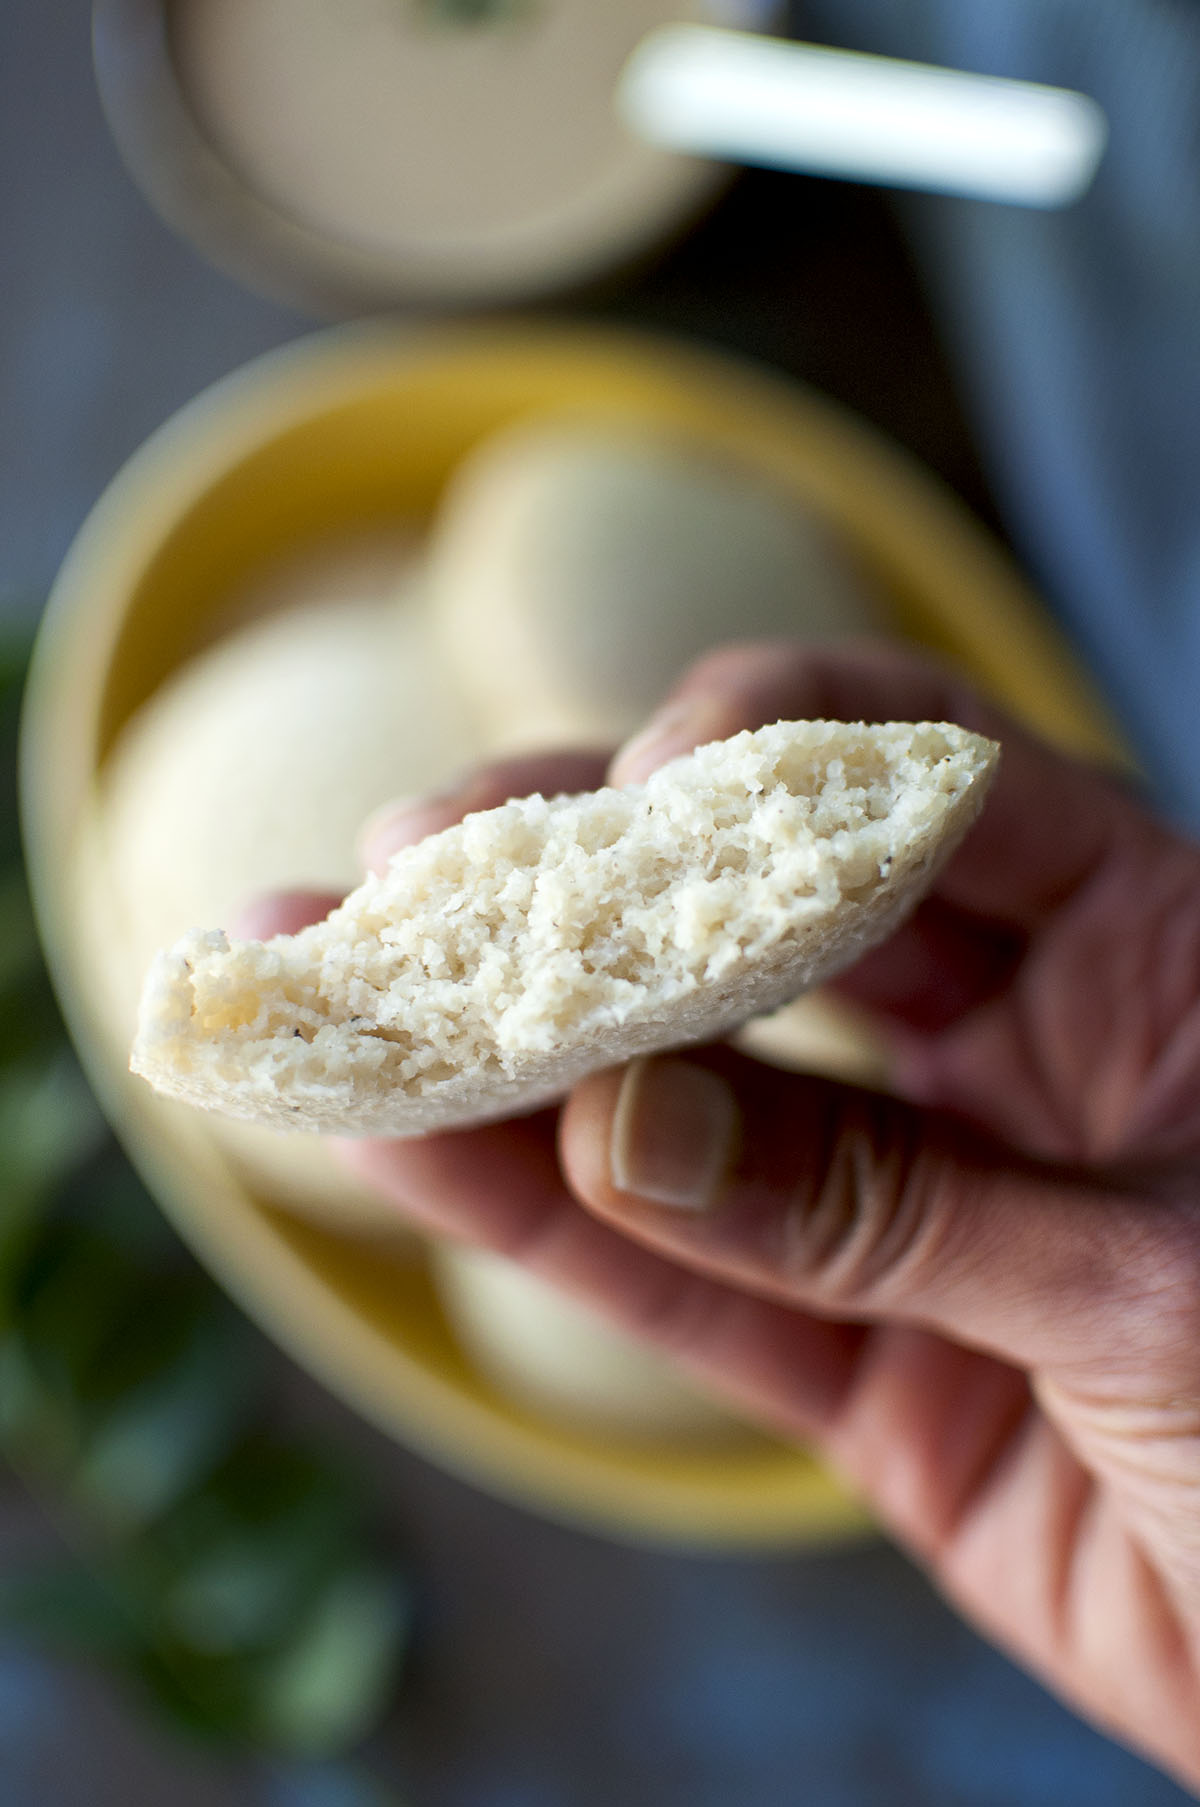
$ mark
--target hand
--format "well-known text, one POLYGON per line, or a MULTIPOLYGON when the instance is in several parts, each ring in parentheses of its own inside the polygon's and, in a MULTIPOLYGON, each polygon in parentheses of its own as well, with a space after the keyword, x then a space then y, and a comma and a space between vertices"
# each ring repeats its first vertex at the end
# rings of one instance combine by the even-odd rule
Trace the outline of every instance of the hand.
MULTIPOLYGON (((1117 784, 1046 751, 951 680, 889 650, 807 650, 778 644, 726 649, 693 668, 648 733, 618 754, 611 776, 627 782, 694 744, 781 717, 957 720, 1003 740, 1001 772, 983 816, 916 917, 843 980, 843 989, 874 1013, 890 1040, 893 1097, 782 1073, 718 1048, 643 1061, 584 1082, 557 1113, 418 1142, 350 1144, 352 1164, 432 1233, 480 1241, 519 1259, 672 1353, 703 1384, 767 1426, 818 1445, 968 1616, 1094 1720, 1197 1788, 1200 1781, 1200 852, 1157 826, 1117 784)), ((464 807, 482 807, 515 790, 595 783, 594 766, 547 761, 481 774, 464 807)), ((376 856, 426 830, 420 815, 375 832, 376 856)), ((427 825, 445 826, 463 805, 442 799, 427 825)))

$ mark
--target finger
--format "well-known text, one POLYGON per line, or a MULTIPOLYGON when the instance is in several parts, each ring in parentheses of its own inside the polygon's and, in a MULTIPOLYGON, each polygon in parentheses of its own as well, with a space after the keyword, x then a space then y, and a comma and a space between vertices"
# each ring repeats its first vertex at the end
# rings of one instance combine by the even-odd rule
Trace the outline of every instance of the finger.
POLYGON ((1148 1629, 1145 1608, 1147 1563, 1114 1506, 1107 1505, 1053 1426, 1036 1413, 1022 1374, 923 1331, 894 1325, 860 1328, 785 1307, 677 1266, 583 1215, 567 1195, 553 1158, 553 1115, 421 1143, 357 1144, 356 1161, 399 1205, 418 1198, 426 1226, 500 1248, 678 1357, 697 1379, 753 1417, 790 1435, 815 1438, 969 1613, 1115 1729, 1136 1729, 1137 1712, 1128 1712, 1128 1648, 1139 1651, 1139 1689, 1187 1726, 1192 1712, 1178 1632, 1165 1607, 1148 1629))
POLYGON ((640 781, 665 760, 696 746, 692 726, 724 736, 777 719, 826 719, 873 722, 896 720, 950 720, 994 738, 1013 725, 1002 711, 987 703, 960 677, 931 658, 883 641, 851 640, 829 643, 785 639, 733 642, 705 654, 686 670, 647 725, 614 755, 612 770, 617 782, 640 781))
POLYGON ((367 871, 382 872, 395 852, 456 824, 470 813, 497 807, 513 798, 539 794, 547 796, 591 790, 603 784, 608 754, 602 751, 570 749, 515 757, 481 766, 444 791, 432 796, 400 799, 382 806, 369 817, 359 835, 359 854, 367 871))
POLYGON ((846 999, 924 1036, 939 1033, 1006 990, 1026 949, 1025 938, 994 924, 986 923, 935 895, 926 899, 883 945, 870 951, 831 984, 846 999))
POLYGON ((1133 1167, 1164 1173, 1174 1163, 1183 1181, 1200 1152, 1200 853, 1181 841, 1145 848, 1145 858, 1110 858, 1029 946, 1005 991, 931 1037, 908 1040, 896 1063, 897 1082, 908 1098, 965 1114, 1038 1157, 1081 1162, 1096 1168, 1133 1167))
MULTIPOLYGON (((518 1122, 411 1142, 366 1141, 341 1145, 356 1171, 432 1235, 479 1243, 515 1260, 661 1351, 713 1396, 787 1438, 816 1442, 863 1493, 886 1522, 918 1552, 942 1564, 952 1555, 948 1541, 990 1487, 1029 1412, 1028 1382, 1015 1370, 911 1327, 837 1322, 760 1297, 664 1258, 583 1212, 565 1186, 554 1153, 555 1115, 549 1112, 518 1122)), ((1024 1476, 1053 1436, 1030 1436, 1021 1454, 1024 1476)), ((1040 1486, 1020 1522, 1021 1539, 1029 1539, 1034 1508, 1050 1490, 1040 1486)), ((1030 1551, 1023 1551, 1027 1574, 1043 1579, 1030 1551)), ((1031 1610, 1021 1628, 1028 1642, 1037 1621, 1031 1610)), ((969 1585, 958 1591, 978 1611, 969 1585)))
POLYGON ((323 919, 343 901, 340 895, 321 891, 298 890, 266 894, 251 901, 237 912, 229 926, 231 936, 243 940, 266 940, 278 935, 292 935, 312 923, 323 919))
POLYGON ((860 1321, 883 1319, 928 1328, 1015 1365, 1073 1377, 1109 1370, 1115 1337, 1131 1374, 1140 1362, 1194 1369, 1189 1332, 1163 1305, 1200 1267, 1193 1227, 1174 1209, 1086 1185, 1056 1170, 1027 1164, 950 1120, 926 1116, 892 1099, 770 1070, 722 1049, 698 1058, 651 1058, 583 1082, 566 1105, 560 1130, 564 1172, 580 1200, 600 1218, 668 1257, 722 1282, 814 1312, 860 1321))
MULTIPOLYGON (((982 815, 938 880, 931 900, 892 938, 837 982, 854 1001, 918 1032, 893 1038, 890 1080, 909 1099, 961 1113, 1040 1159, 1161 1163, 1200 1149, 1200 1116, 1195 1107, 1200 1060, 1196 1005, 1200 986, 1200 855, 1152 820, 1114 778, 1069 761, 1002 719, 956 679, 890 647, 807 648, 777 643, 723 649, 691 670, 677 694, 667 740, 689 737, 697 719, 705 732, 726 732, 782 710, 902 717, 943 713, 1001 739, 1004 754, 982 815)), ((655 755, 645 741, 635 764, 672 750, 660 743, 655 755)), ((631 747, 614 762, 617 773, 629 770, 631 747)))
POLYGON ((638 782, 661 763, 703 742, 779 719, 828 718, 854 721, 949 720, 1002 741, 1003 755, 982 816, 938 882, 938 895, 956 907, 1014 931, 1032 932, 1088 879, 1112 850, 1141 829, 1141 813, 1113 780, 1047 749, 951 673, 899 649, 873 643, 811 646, 786 641, 739 644, 709 655, 689 671, 648 727, 618 752, 609 771, 612 783, 638 782))
MULTIPOLYGON (((472 811, 494 807, 512 797, 592 789, 603 783, 607 752, 574 749, 513 758, 477 768, 450 790, 431 797, 394 800, 371 814, 359 834, 361 861, 368 870, 382 870, 393 852, 450 826, 472 811)), ((280 934, 291 934, 324 917, 343 900, 339 894, 299 889, 266 894, 245 904, 232 919, 229 932, 240 939, 264 940, 280 934)))
POLYGON ((867 1333, 857 1326, 834 1324, 743 1293, 664 1259, 586 1214, 564 1184, 555 1148, 556 1112, 544 1112, 526 1119, 410 1141, 357 1140, 337 1144, 340 1157, 415 1225, 435 1238, 469 1242, 505 1256, 604 1315, 612 1324, 658 1348, 711 1394, 741 1408, 750 1419, 796 1439, 823 1435, 835 1419, 867 1333))

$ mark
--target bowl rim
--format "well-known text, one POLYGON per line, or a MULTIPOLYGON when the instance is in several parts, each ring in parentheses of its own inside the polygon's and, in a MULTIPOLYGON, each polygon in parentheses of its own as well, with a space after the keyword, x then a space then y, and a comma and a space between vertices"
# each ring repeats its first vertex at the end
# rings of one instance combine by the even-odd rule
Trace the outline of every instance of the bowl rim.
POLYGON ((983 677, 995 680, 1008 660, 1029 717, 1057 726, 1060 740, 1089 755, 1120 759, 1123 751, 1110 720, 1006 556, 950 492, 867 425, 791 380, 723 352, 681 346, 656 334, 525 320, 416 328, 389 321, 326 329, 265 354, 192 399, 131 456, 80 529, 52 591, 32 661, 22 724, 21 806, 32 892, 52 977, 85 1068, 131 1157, 186 1242, 267 1333, 361 1415, 458 1475, 548 1515, 617 1537, 751 1551, 861 1535, 869 1521, 847 1493, 802 1453, 764 1440, 736 1469, 729 1453, 674 1453, 639 1462, 627 1447, 605 1452, 505 1408, 492 1410, 406 1358, 317 1270, 325 1259, 310 1227, 255 1206, 246 1185, 217 1211, 212 1200, 233 1177, 190 1120, 164 1132, 157 1099, 122 1070, 106 1043, 78 946, 80 863, 94 803, 94 749, 101 685, 93 684, 92 715, 77 702, 88 681, 104 678, 133 574, 185 509, 247 451, 345 395, 442 360, 549 360, 565 368, 621 365, 649 371, 666 394, 703 394, 704 407, 730 413, 772 456, 803 430, 821 438, 823 482, 857 481, 875 512, 872 530, 903 543, 915 579, 962 600, 964 645, 988 650, 983 677))

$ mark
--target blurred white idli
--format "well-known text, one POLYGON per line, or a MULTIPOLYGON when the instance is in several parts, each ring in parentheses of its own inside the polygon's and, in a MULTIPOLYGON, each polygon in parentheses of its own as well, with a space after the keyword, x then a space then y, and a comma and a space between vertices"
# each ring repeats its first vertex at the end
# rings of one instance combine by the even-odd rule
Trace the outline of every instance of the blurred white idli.
POLYGON ((889 1069, 886 1049, 867 1015, 827 990, 817 990, 792 1001, 770 1015, 752 1020, 732 1040, 743 1053, 789 1070, 808 1073, 871 1089, 886 1089, 889 1069))
MULTIPOLYGON (((300 888, 342 894, 362 877, 354 842, 365 817, 386 800, 440 786, 478 751, 466 714, 433 643, 418 576, 408 567, 397 590, 395 558, 373 594, 363 595, 363 562, 348 555, 342 570, 324 563, 294 586, 306 599, 237 628, 179 670, 128 722, 104 772, 101 805, 110 879, 125 946, 114 954, 114 1001, 126 1045, 131 1041, 141 980, 153 954, 199 923, 227 924, 248 901, 269 891, 300 888)), ((272 1202, 344 1228, 399 1228, 395 1213, 342 1170, 320 1139, 229 1122, 215 1132, 258 1191, 272 1202)))
POLYGON ((568 1428, 635 1440, 713 1443, 750 1435, 746 1426, 679 1375, 666 1357, 610 1324, 599 1314, 508 1259, 484 1249, 451 1245, 435 1249, 432 1262, 441 1302, 461 1344, 478 1369, 506 1397, 568 1428))
POLYGON ((445 492, 430 553, 429 592, 441 644, 494 750, 617 741, 636 728, 694 656, 726 639, 788 635, 810 638, 879 631, 883 614, 828 527, 758 473, 703 447, 691 448, 638 425, 555 419, 525 422, 488 438, 461 464, 445 492))
MULTIPOLYGON (((491 753, 555 745, 616 743, 636 729, 696 655, 726 640, 759 637, 827 638, 886 631, 886 613, 827 525, 750 467, 634 424, 543 417, 488 437, 458 468, 443 497, 428 561, 429 597, 446 664, 460 679, 491 753)), ((882 1073, 881 1049, 862 1019, 823 995, 811 995, 747 1028, 746 1050, 783 1065, 860 1083, 877 1083, 882 1073)))

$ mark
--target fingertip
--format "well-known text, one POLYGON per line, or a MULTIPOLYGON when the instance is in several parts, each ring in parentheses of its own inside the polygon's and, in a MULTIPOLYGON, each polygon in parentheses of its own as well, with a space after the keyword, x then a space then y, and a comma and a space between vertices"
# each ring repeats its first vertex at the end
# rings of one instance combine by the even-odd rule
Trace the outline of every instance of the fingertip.
POLYGON ((626 1068, 615 1068, 591 1076, 576 1086, 562 1108, 559 1123, 559 1156, 565 1178, 575 1196, 588 1207, 603 1210, 614 1202, 616 1196, 611 1177, 610 1151, 613 1124, 626 1068))
POLYGON ((387 1148, 388 1144, 379 1142, 376 1138, 331 1135, 326 1138, 326 1145, 338 1161, 361 1177, 373 1177, 380 1163, 380 1151, 387 1148))
POLYGON ((332 1155, 353 1177, 386 1202, 413 1228, 433 1236, 451 1234, 452 1230, 439 1207, 437 1186, 430 1187, 429 1161, 419 1142, 374 1136, 332 1136, 326 1139, 332 1155))
POLYGON ((265 941, 280 935, 291 935, 315 922, 322 920, 343 901, 339 894, 320 891, 297 890, 267 894, 251 900, 234 913, 229 923, 229 933, 235 939, 247 941, 265 941))
POLYGON ((619 748, 609 768, 609 783, 618 786, 641 783, 662 765, 710 741, 724 738, 734 730, 728 705, 720 695, 701 693, 674 697, 654 713, 644 727, 619 748))
POLYGON ((933 664, 876 638, 854 638, 835 643, 772 638, 727 642, 701 655, 686 671, 648 723, 618 751, 610 768, 609 783, 620 785, 641 782, 663 763, 710 741, 778 720, 823 716, 847 720, 922 719, 930 714, 930 698, 940 699, 932 713, 936 719, 948 713, 941 703, 953 688, 948 674, 933 664))
POLYGON ((564 792, 591 790, 602 782, 608 753, 588 748, 567 748, 516 754, 479 766, 437 792, 424 796, 400 797, 382 805, 368 817, 359 832, 356 849, 366 870, 382 874, 396 852, 452 827, 473 812, 497 808, 510 800, 536 794, 551 796, 564 792))
POLYGON ((460 791, 448 791, 427 797, 403 797, 389 801, 371 813, 360 829, 355 846, 364 870, 381 875, 397 852, 455 824, 463 815, 463 797, 460 791))
POLYGON ((331 1148, 356 1176, 391 1201, 415 1225, 430 1234, 502 1248, 518 1245, 532 1224, 565 1196, 554 1144, 555 1112, 543 1111, 526 1117, 402 1138, 374 1136, 331 1138, 331 1148))
POLYGON ((578 1088, 565 1110, 561 1156, 567 1181, 578 1188, 581 1201, 603 1212, 650 1208, 687 1213, 704 1213, 722 1197, 741 1141, 741 1109, 733 1086, 713 1065, 671 1054, 639 1058, 578 1088))
POLYGON ((452 1167, 446 1151, 454 1150, 461 1140, 473 1132, 458 1131, 406 1137, 367 1135, 332 1136, 326 1139, 337 1159, 359 1177, 390 1196, 404 1200, 409 1193, 418 1193, 434 1178, 452 1167))

